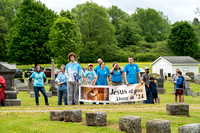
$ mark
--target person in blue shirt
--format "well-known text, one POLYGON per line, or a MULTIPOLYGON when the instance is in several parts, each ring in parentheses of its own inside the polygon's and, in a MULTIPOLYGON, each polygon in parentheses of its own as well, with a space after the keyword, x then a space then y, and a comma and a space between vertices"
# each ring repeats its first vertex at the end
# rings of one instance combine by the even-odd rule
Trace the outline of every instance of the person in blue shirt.
POLYGON ((109 78, 107 77, 109 77, 109 73, 108 72, 105 68, 105 63, 103 62, 102 61, 100 65, 101 67, 102 68, 97 71, 97 75, 95 80, 93 84, 94 86, 97 82, 97 85, 109 85, 110 86, 109 82, 109 78))
POLYGON ((94 70, 93 72, 93 65, 92 64, 88 64, 88 70, 85 72, 84 76, 84 80, 85 84, 90 85, 92 85, 96 77, 96 74, 94 70))
POLYGON ((60 72, 59 72, 57 77, 56 78, 55 83, 56 81, 58 92, 58 105, 62 105, 62 97, 64 97, 64 104, 67 105, 67 78, 65 74, 65 65, 62 65, 60 69, 60 72))
POLYGON ((179 94, 179 103, 182 103, 183 101, 182 94, 183 96, 183 91, 184 87, 183 89, 183 83, 184 79, 182 75, 182 72, 180 71, 177 72, 178 79, 179 80, 175 81, 176 85, 175 100, 175 103, 177 103, 177 97, 179 94))
MULTIPOLYGON (((103 61, 100 57, 97 61, 99 65, 97 67, 96 66, 94 70, 96 73, 97 75, 98 70, 102 68, 101 67, 100 65, 103 61)), ((105 71, 106 69, 109 74, 110 72, 110 71, 108 67, 106 65, 105 67, 105 71)))
POLYGON ((68 85, 67 93, 68 99, 67 97, 68 101, 68 105, 77 104, 78 106, 79 102, 79 85, 81 85, 82 77, 82 71, 81 67, 76 61, 76 55, 72 52, 68 54, 68 58, 70 61, 71 62, 67 64, 66 67, 65 73, 67 77, 67 87, 68 85))
POLYGON ((127 87, 129 84, 137 84, 138 81, 137 76, 139 77, 139 81, 140 81, 142 85, 143 83, 143 81, 142 81, 139 68, 137 64, 133 63, 134 60, 132 56, 131 56, 128 58, 129 64, 126 65, 124 69, 124 75, 127 87))
POLYGON ((113 63, 113 67, 110 71, 110 72, 112 76, 112 80, 111 78, 112 84, 113 86, 122 85, 122 78, 123 68, 118 65, 120 64, 116 63, 113 63))
POLYGON ((36 72, 32 73, 32 74, 29 79, 30 82, 32 82, 32 78, 34 78, 33 88, 34 88, 35 95, 35 99, 36 105, 39 105, 39 92, 40 90, 43 95, 45 100, 45 105, 49 106, 47 105, 49 105, 48 100, 48 99, 44 86, 45 81, 46 83, 46 76, 41 70, 41 66, 38 65, 36 68, 36 72))

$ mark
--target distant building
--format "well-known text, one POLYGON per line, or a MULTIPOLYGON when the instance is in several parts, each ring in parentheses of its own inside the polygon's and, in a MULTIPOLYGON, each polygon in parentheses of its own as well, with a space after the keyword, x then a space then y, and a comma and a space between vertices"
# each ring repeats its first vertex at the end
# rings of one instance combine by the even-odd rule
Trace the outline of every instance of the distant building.
POLYGON ((152 73, 158 73, 158 74, 160 73, 160 69, 163 69, 164 74, 165 74, 170 77, 171 76, 173 75, 171 74, 175 74, 176 69, 179 68, 182 72, 184 74, 188 72, 193 72, 194 74, 195 75, 199 73, 199 62, 193 58, 189 56, 161 56, 153 62, 151 63, 152 67, 152 73))

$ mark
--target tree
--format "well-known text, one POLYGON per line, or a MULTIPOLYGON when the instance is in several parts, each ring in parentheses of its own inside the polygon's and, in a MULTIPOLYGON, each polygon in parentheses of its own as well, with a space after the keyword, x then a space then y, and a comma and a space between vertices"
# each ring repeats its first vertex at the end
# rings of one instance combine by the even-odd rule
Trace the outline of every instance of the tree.
POLYGON ((102 58, 106 61, 112 61, 114 57, 114 51, 115 51, 117 47, 115 38, 114 34, 115 30, 112 24, 109 23, 109 17, 107 12, 106 9, 101 6, 99 6, 95 3, 91 2, 86 2, 86 3, 78 5, 74 8, 73 7, 72 12, 75 16, 78 23, 79 28, 80 26, 80 31, 82 35, 82 40, 83 46, 80 52, 81 58, 80 56, 80 61, 83 62, 96 62, 96 59, 100 57, 102 58))
POLYGON ((191 25, 186 21, 182 21, 180 22, 176 22, 176 23, 172 25, 171 32, 168 39, 168 45, 171 50, 175 55, 182 56, 188 56, 195 57, 199 49, 198 42, 197 38, 191 25))
POLYGON ((52 25, 57 16, 54 12, 49 9, 43 4, 39 1, 31 0, 23 0, 16 15, 16 17, 14 21, 14 26, 10 34, 9 33, 8 51, 8 55, 13 63, 14 60, 16 63, 25 64, 30 64, 49 63, 50 61, 50 50, 48 49, 46 44, 49 39, 50 28, 52 25))
POLYGON ((132 16, 133 21, 137 22, 139 26, 142 30, 142 35, 147 42, 153 42, 166 40, 169 34, 170 29, 170 25, 167 17, 162 14, 164 13, 160 12, 157 12, 156 10, 149 8, 147 9, 137 8, 136 11, 132 16))
POLYGON ((129 46, 138 44, 139 42, 143 40, 143 37, 140 35, 142 31, 138 25, 138 24, 132 21, 129 20, 125 21, 121 20, 120 19, 119 24, 118 35, 117 33, 116 38, 118 42, 118 46, 122 48, 129 46))
POLYGON ((68 58, 67 57, 68 53, 73 52, 77 54, 78 53, 81 46, 81 36, 80 29, 76 23, 75 17, 74 16, 70 11, 66 11, 66 12, 62 10, 60 13, 60 14, 56 21, 55 21, 50 33, 49 38, 50 36, 49 46, 52 51, 57 63, 60 64, 65 64, 68 62, 68 58))
POLYGON ((7 56, 6 39, 10 30, 13 26, 13 20, 15 16, 17 10, 21 2, 21 0, 0 0, 0 50, 1 48, 0 53, 0 60, 2 61, 6 61, 7 59, 6 54, 7 56))

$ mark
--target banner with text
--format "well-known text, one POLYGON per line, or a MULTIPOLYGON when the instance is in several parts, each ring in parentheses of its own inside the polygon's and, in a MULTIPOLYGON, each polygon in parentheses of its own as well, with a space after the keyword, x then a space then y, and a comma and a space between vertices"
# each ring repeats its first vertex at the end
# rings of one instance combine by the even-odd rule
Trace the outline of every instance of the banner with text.
POLYGON ((114 86, 99 86, 85 85, 81 85, 79 88, 79 101, 88 102, 124 102, 137 101, 141 101, 146 100, 146 93, 144 83, 143 85, 139 84, 133 84, 135 85, 131 85, 127 86, 126 85, 114 86))
POLYGON ((128 85, 130 86, 125 85, 117 86, 110 86, 109 91, 109 101, 112 102, 124 102, 137 101, 141 101, 146 100, 146 93, 144 83, 143 85, 139 84, 134 84, 132 85, 128 85))

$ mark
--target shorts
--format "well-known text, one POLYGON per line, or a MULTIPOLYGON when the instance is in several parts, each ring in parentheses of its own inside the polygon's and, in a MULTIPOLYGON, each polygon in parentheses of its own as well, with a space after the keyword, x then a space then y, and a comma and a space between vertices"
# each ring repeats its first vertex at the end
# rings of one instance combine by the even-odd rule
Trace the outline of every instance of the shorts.
POLYGON ((176 94, 181 95, 183 94, 183 90, 179 89, 177 89, 175 94, 178 95, 176 94))
POLYGON ((158 98, 158 94, 156 93, 152 93, 153 97, 154 98, 158 98))

